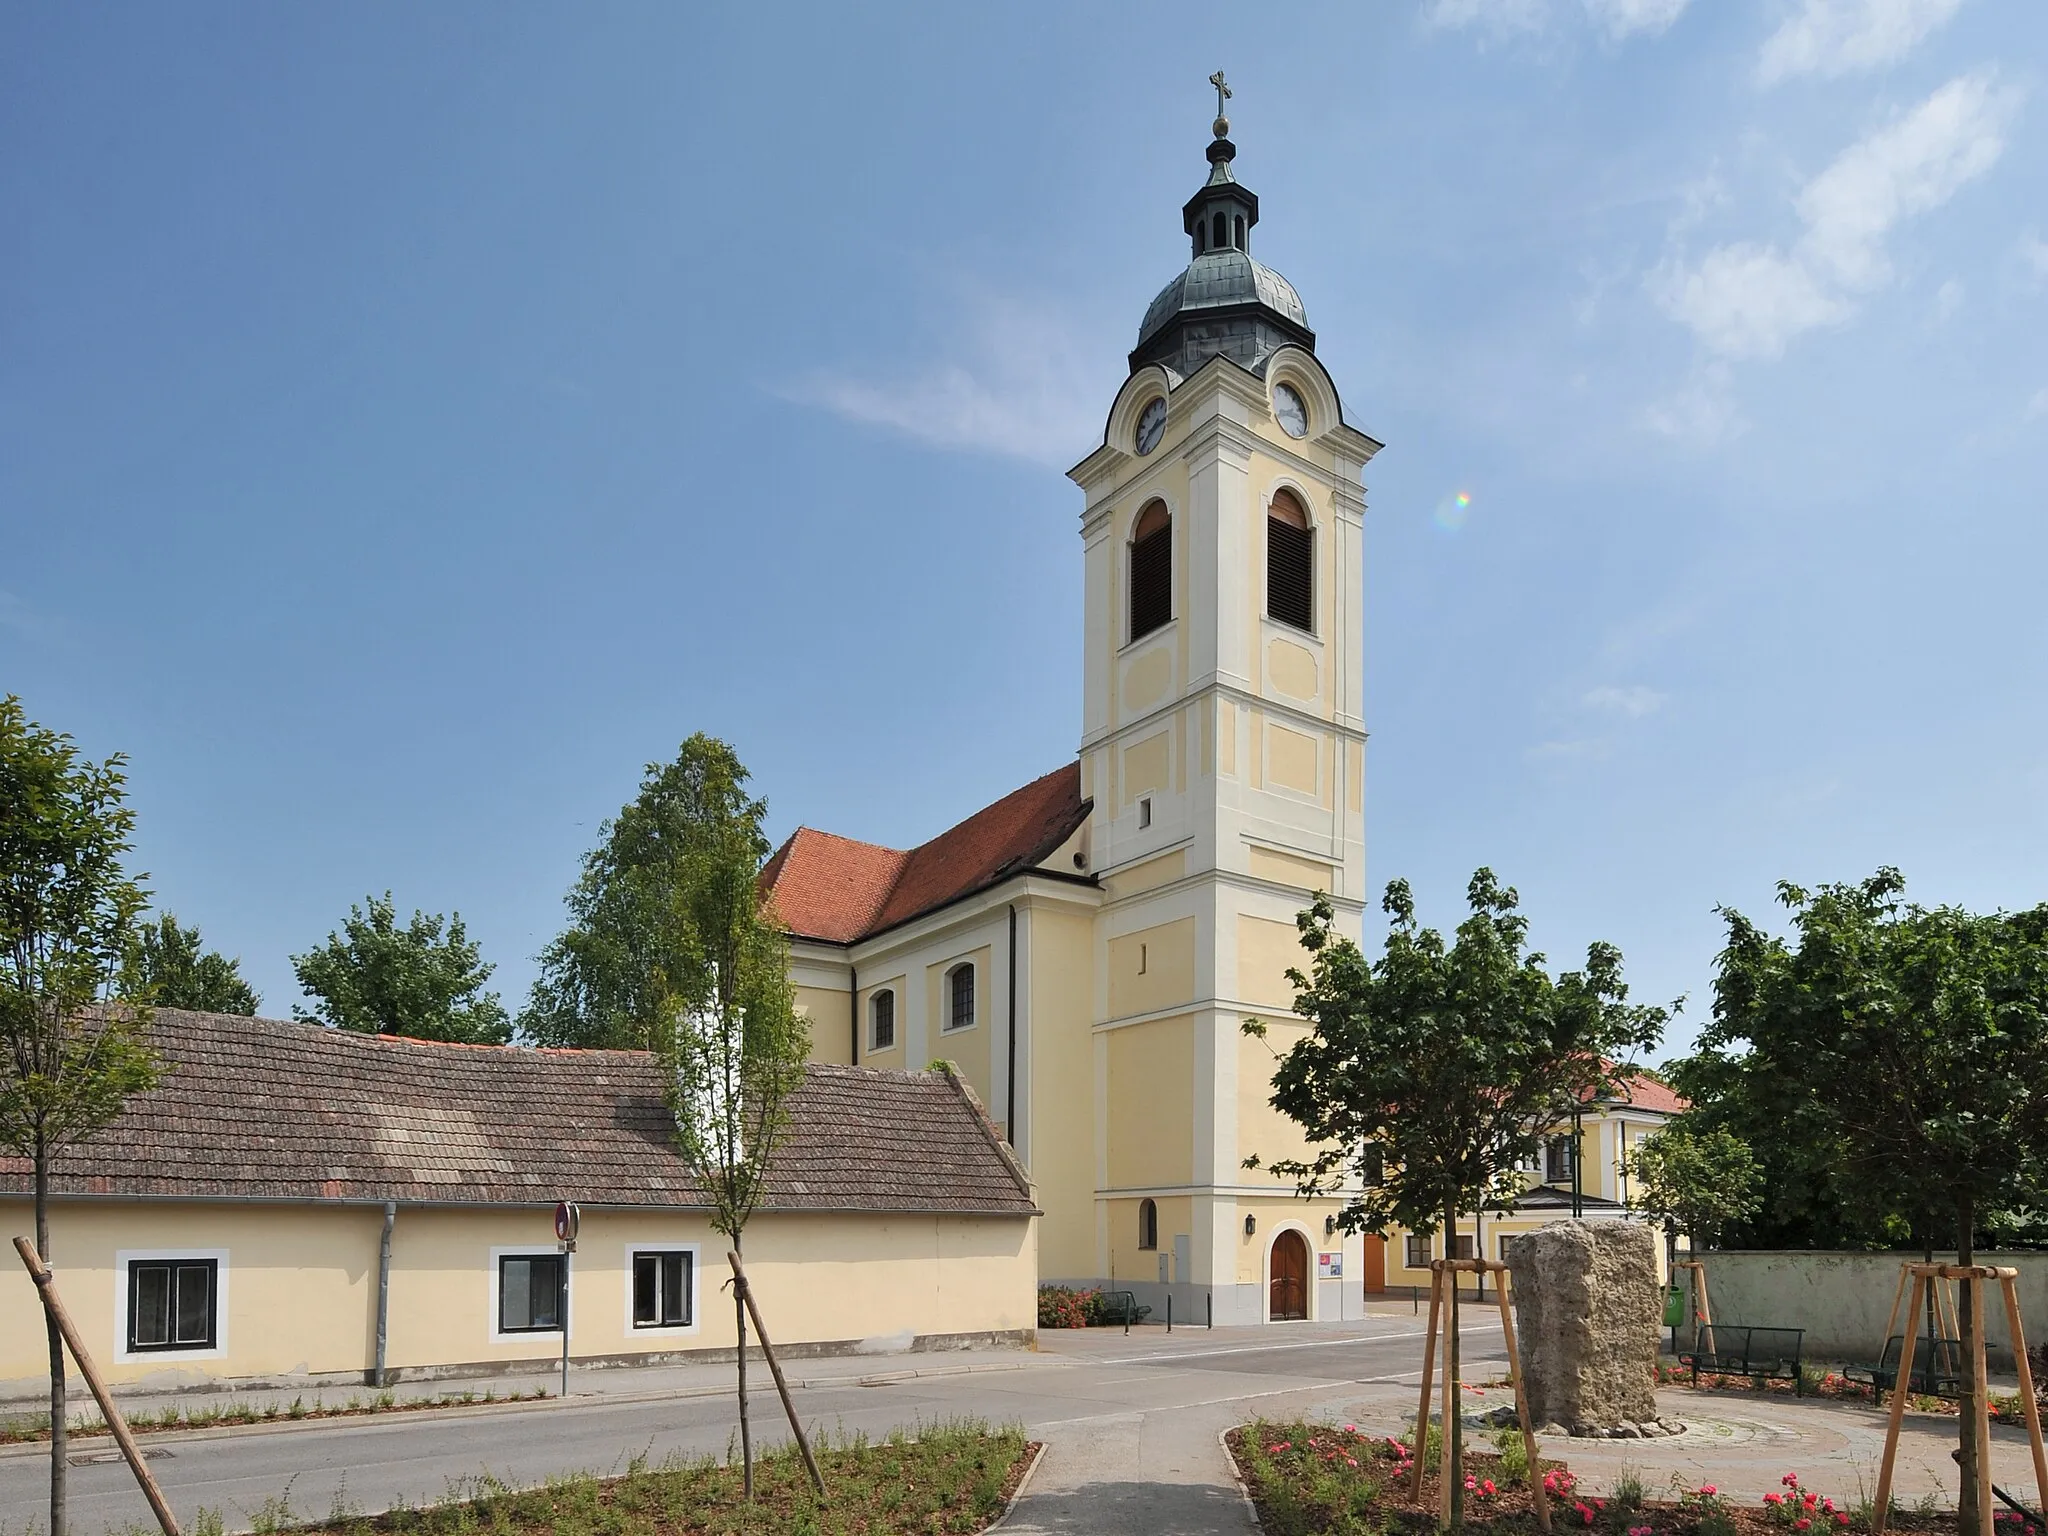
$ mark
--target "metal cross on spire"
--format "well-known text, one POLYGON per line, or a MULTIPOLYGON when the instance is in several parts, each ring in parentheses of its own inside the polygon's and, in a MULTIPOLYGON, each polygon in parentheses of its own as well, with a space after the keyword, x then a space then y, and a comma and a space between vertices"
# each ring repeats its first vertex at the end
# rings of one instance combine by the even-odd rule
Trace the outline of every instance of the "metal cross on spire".
POLYGON ((1220 70, 1207 77, 1218 93, 1218 110, 1214 131, 1217 138, 1223 137, 1228 133, 1229 127, 1224 104, 1233 94, 1226 81, 1224 72, 1220 70))

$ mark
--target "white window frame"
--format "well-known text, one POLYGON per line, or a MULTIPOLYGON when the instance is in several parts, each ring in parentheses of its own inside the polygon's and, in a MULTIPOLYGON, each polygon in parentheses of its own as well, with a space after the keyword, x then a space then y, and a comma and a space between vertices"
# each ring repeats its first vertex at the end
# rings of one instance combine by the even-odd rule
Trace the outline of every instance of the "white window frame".
POLYGON ((182 1249, 150 1247, 115 1252, 114 1358, 118 1363, 195 1361, 226 1357, 228 1348, 229 1249, 182 1249), (211 1260, 216 1264, 213 1295, 215 1344, 203 1348, 130 1350, 129 1345, 130 1272, 131 1263, 156 1261, 179 1262, 211 1260))
POLYGON ((897 1050, 903 1045, 904 1025, 902 999, 894 984, 876 988, 869 994, 866 1023, 867 1047, 870 1054, 897 1050), (875 1002, 885 994, 892 997, 891 1017, 892 1039, 887 1046, 879 1044, 875 1026, 875 1002))
POLYGON ((983 1019, 984 991, 978 963, 970 958, 947 964, 942 971, 940 1035, 953 1035, 968 1032, 979 1027, 983 1019), (969 972, 973 987, 973 1016, 968 1024, 956 1025, 953 1021, 953 980, 956 974, 963 969, 969 972))
POLYGON ((490 1342, 495 1343, 524 1343, 535 1340, 560 1340, 562 1329, 523 1329, 508 1331, 502 1329, 499 1309, 501 1261, 506 1258, 554 1257, 563 1259, 567 1266, 564 1322, 573 1325, 576 1278, 574 1255, 564 1253, 558 1244, 526 1244, 491 1247, 486 1276, 486 1299, 490 1342))
POLYGON ((637 1241, 625 1244, 623 1314, 626 1339, 657 1339, 683 1337, 698 1334, 702 1327, 702 1244, 694 1242, 637 1241), (690 1323, 685 1325, 639 1326, 634 1322, 634 1302, 635 1260, 642 1253, 688 1253, 691 1258, 690 1287, 690 1323))

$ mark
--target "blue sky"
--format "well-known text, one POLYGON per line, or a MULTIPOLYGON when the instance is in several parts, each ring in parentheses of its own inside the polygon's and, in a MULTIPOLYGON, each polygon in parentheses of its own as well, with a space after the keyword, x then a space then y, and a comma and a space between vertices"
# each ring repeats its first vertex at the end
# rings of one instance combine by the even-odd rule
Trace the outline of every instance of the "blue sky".
POLYGON ((1071 756, 1079 732, 1080 496, 1060 472, 1092 448, 1146 302, 1186 259, 1176 211, 1203 175, 1212 69, 1229 70, 1239 174, 1263 199, 1255 252, 1298 286, 1353 421, 1389 445, 1368 471, 1368 835, 1371 878, 1409 877, 1429 918, 1451 923, 1477 863, 1517 885, 1553 958, 1620 943, 1639 997, 1706 999, 1721 902, 1761 912, 1778 880, 1848 879, 1896 862, 1919 897, 1992 908, 2048 900, 2048 81, 2048 6, 1972 0, 1431 0, 1322 7, 11 6, 0 26, 0 685, 91 753, 127 752, 152 889, 241 963, 275 1014, 295 1001, 290 965, 369 891, 466 918, 516 1008, 582 853, 654 759, 700 728, 736 743, 784 833, 799 822, 905 846, 1071 756))

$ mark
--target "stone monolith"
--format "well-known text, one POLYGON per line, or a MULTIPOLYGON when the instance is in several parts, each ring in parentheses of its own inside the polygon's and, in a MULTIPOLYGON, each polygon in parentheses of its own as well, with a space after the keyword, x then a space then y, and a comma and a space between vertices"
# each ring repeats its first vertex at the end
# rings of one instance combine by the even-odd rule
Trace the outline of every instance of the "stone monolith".
POLYGON ((1657 1422, 1654 1383, 1660 1321, 1655 1234, 1648 1226, 1624 1221, 1569 1221, 1514 1239, 1508 1253, 1522 1364, 1533 1424, 1559 1424, 1574 1434, 1640 1433, 1640 1426, 1657 1422))

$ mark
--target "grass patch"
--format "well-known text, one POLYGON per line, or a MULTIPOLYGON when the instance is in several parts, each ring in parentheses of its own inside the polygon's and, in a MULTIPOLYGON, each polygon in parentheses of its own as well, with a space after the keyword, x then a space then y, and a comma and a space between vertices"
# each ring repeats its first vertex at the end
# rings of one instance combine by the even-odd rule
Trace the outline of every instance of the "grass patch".
POLYGON ((1019 1427, 991 1430, 976 1420, 929 1425, 876 1442, 857 1437, 817 1447, 829 1498, 818 1502, 794 1446, 774 1450, 756 1459, 756 1499, 744 1501, 740 1468, 708 1459, 671 1459, 653 1467, 636 1460, 621 1477, 583 1475, 554 1479, 539 1488, 514 1491, 486 1478, 453 1490, 448 1498, 427 1507, 367 1516, 335 1509, 326 1518, 308 1520, 280 1499, 253 1520, 257 1532, 319 1533, 323 1536, 742 1536, 944 1536, 981 1531, 1000 1514, 1028 1464, 1030 1446, 1019 1427))
MULTIPOLYGON (((445 1393, 434 1398, 400 1399, 387 1390, 367 1398, 357 1395, 331 1402, 316 1397, 309 1403, 301 1396, 286 1403, 211 1403, 126 1414, 130 1429, 140 1434, 397 1412, 429 1410, 479 1404, 541 1400, 552 1395, 544 1388, 530 1391, 445 1393)), ((0 1418, 0 1445, 47 1440, 50 1436, 50 1418, 46 1412, 0 1418)), ((68 1435, 73 1438, 111 1434, 103 1418, 96 1413, 84 1413, 68 1421, 68 1435)))

